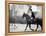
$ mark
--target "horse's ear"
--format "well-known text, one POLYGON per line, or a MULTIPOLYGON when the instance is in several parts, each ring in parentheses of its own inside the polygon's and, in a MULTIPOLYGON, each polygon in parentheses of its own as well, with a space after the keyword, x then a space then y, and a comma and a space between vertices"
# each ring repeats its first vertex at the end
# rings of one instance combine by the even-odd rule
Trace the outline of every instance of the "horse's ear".
POLYGON ((22 18, 24 18, 25 13, 24 11, 22 18))
POLYGON ((22 17, 22 19, 24 15, 23 13, 22 17))
POLYGON ((25 15, 25 12, 24 13, 25 15))

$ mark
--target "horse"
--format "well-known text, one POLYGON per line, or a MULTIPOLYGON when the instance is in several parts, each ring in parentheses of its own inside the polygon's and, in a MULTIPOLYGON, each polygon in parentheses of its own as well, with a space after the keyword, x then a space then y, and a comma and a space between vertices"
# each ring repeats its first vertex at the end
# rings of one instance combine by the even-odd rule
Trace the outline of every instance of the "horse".
POLYGON ((26 17, 27 25, 25 29, 25 32, 28 26, 28 24, 30 29, 33 31, 37 31, 38 28, 38 25, 40 25, 42 29, 42 19, 39 19, 39 18, 35 18, 35 16, 33 12, 31 12, 32 14, 31 17, 27 14, 24 13, 23 16, 22 16, 23 18, 26 17), (31 29, 31 26, 30 26, 31 24, 36 24, 37 26, 36 30, 33 29, 31 29), (32 19, 31 19, 32 18, 32 19))

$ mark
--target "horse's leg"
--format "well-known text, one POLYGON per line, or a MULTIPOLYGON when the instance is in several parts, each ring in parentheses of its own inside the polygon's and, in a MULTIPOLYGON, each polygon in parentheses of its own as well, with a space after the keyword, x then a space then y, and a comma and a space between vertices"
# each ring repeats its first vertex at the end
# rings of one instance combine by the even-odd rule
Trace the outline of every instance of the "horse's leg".
POLYGON ((29 24, 29 28, 31 29, 31 25, 30 27, 31 24, 29 24))
POLYGON ((31 29, 31 24, 29 24, 29 26, 30 30, 34 31, 34 29, 31 29))
POLYGON ((40 24, 41 28, 41 32, 43 29, 43 28, 42 24, 40 24))
POLYGON ((26 32, 26 30, 28 26, 28 25, 27 23, 25 30, 26 32))
POLYGON ((38 27, 38 23, 37 26, 37 27, 35 31, 37 31, 38 27))
POLYGON ((38 23, 36 19, 35 20, 35 24, 37 25, 35 30, 33 31, 37 31, 38 27, 38 23))

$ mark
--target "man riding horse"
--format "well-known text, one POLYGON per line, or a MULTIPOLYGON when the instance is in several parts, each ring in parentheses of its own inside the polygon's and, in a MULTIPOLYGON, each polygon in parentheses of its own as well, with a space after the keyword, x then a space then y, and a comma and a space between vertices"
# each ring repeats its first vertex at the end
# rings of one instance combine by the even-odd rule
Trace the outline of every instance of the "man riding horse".
POLYGON ((35 18, 35 16, 33 12, 32 11, 31 6, 29 6, 28 13, 26 15, 24 12, 23 17, 26 17, 27 25, 25 29, 25 32, 29 24, 29 27, 31 30, 36 31, 37 31, 38 27, 38 25, 40 25, 42 30, 42 17, 41 19, 39 18, 35 18), (30 28, 32 27, 30 26, 31 24, 37 24, 37 28, 35 30, 30 28))
POLYGON ((32 11, 31 6, 30 6, 27 14, 25 14, 24 12, 23 17, 26 17, 27 25, 25 29, 25 32, 29 24, 29 27, 32 31, 33 29, 32 30, 30 25, 32 24, 35 24, 34 19, 35 21, 35 16, 33 12, 32 11))

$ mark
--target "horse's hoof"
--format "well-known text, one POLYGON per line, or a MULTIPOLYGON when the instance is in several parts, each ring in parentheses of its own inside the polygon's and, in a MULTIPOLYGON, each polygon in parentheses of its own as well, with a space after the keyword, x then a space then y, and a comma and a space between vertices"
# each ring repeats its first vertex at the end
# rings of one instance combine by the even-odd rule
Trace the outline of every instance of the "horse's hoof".
POLYGON ((31 30, 34 31, 34 29, 31 30))
POLYGON ((38 29, 34 30, 34 31, 38 31, 36 30, 38 29))
POLYGON ((34 29, 30 29, 33 31, 34 31, 34 29))
POLYGON ((24 31, 26 31, 25 29, 24 31))

